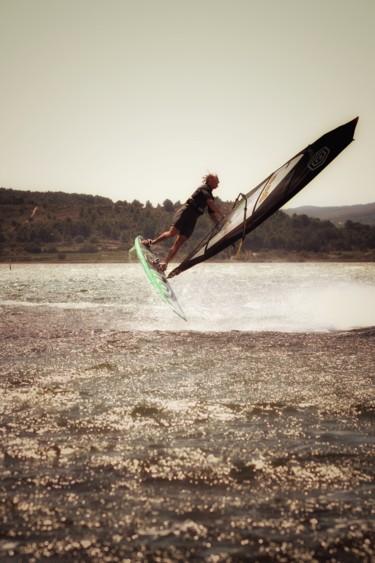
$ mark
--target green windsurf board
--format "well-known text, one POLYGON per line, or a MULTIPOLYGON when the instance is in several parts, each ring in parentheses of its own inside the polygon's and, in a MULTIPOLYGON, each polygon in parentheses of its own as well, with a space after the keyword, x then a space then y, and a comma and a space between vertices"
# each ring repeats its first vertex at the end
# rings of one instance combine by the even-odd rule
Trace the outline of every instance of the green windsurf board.
POLYGON ((164 273, 160 267, 158 258, 155 255, 150 249, 143 245, 141 241, 143 240, 141 236, 137 236, 134 242, 134 246, 131 250, 136 252, 137 257, 147 276, 150 282, 160 296, 172 309, 179 317, 186 321, 186 317, 169 282, 168 282, 164 273))

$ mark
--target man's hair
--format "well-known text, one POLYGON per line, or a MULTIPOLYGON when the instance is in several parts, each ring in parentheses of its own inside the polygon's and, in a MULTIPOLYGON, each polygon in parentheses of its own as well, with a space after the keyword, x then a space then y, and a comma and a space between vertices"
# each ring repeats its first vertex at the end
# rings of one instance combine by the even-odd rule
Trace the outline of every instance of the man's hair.
POLYGON ((215 178, 219 179, 218 178, 217 174, 210 173, 208 174, 203 177, 203 180, 206 184, 210 178, 215 178))

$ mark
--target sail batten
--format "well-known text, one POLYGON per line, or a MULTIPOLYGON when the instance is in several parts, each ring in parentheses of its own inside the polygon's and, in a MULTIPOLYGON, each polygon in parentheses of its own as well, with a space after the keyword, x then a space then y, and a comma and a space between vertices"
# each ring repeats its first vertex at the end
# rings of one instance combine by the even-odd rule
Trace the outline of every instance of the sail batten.
POLYGON ((244 236, 254 230, 291 199, 319 174, 335 158, 353 141, 354 133, 359 117, 327 133, 298 153, 270 175, 262 182, 237 201, 232 209, 179 265, 169 274, 169 278, 173 277, 197 264, 210 258, 236 242, 244 236), (243 216, 246 204, 246 217, 243 216))

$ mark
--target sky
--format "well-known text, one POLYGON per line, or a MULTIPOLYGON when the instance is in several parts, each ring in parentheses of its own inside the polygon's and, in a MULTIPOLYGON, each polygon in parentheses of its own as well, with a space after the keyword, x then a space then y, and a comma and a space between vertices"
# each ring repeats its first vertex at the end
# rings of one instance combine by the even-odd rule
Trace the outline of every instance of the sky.
POLYGON ((161 203, 167 199, 185 202, 208 172, 218 173, 221 183, 215 195, 232 202, 240 192, 249 191, 285 162, 324 133, 359 116, 354 142, 289 204, 289 208, 304 205, 332 206, 375 202, 373 172, 375 121, 375 0, 225 0, 0 0, 0 186, 13 189, 92 194, 119 200, 161 203))

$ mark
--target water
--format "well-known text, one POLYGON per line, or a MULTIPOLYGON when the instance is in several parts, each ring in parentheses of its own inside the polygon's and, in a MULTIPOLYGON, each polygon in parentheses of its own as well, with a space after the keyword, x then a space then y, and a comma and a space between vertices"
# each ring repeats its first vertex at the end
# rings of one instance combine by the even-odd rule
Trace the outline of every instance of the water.
POLYGON ((248 561, 369 562, 375 559, 374 493, 375 459, 375 405, 374 382, 375 334, 375 264, 204 264, 171 281, 189 321, 180 320, 154 293, 139 265, 55 265, 0 266, 0 415, 1 419, 0 480, 0 556, 2 561, 248 561))
POLYGON ((14 265, 12 270, 5 264, 0 269, 0 305, 44 311, 63 316, 65 321, 80 312, 86 323, 102 328, 149 331, 161 330, 176 331, 272 331, 291 332, 344 330, 375 325, 375 264, 249 264, 237 263, 233 264, 209 264, 201 265, 173 279, 171 283, 188 318, 187 323, 175 316, 153 290, 138 264, 84 265, 14 265))

